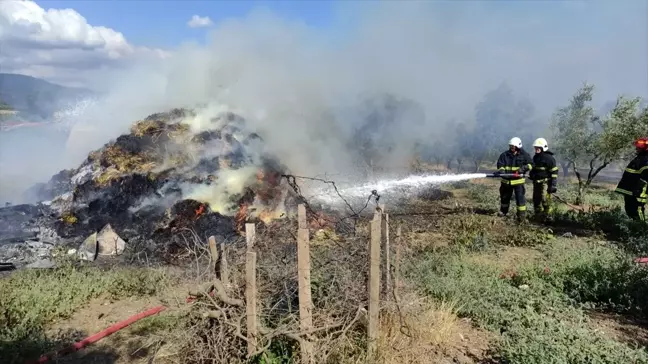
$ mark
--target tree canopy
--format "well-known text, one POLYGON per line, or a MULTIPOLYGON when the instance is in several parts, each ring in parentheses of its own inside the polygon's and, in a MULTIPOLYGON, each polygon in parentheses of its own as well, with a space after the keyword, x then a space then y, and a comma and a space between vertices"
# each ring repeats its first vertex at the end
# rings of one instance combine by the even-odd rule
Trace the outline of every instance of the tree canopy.
POLYGON ((648 135, 648 108, 639 110, 641 98, 631 98, 619 97, 615 105, 610 112, 602 117, 596 114, 591 104, 593 96, 594 86, 586 83, 574 95, 568 105, 558 108, 552 117, 551 125, 554 131, 553 140, 554 150, 560 158, 568 160, 579 182, 579 190, 577 203, 582 203, 584 191, 588 188, 597 175, 612 162, 621 160, 633 152, 632 141, 643 135, 648 135), (587 170, 587 176, 582 175, 581 169, 587 170))

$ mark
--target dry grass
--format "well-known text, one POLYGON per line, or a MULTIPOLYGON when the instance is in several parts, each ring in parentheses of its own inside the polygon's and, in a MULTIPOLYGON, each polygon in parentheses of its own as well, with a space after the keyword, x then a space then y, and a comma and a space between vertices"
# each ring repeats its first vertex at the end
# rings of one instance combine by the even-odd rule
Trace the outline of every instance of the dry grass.
POLYGON ((450 237, 444 234, 438 232, 422 231, 415 231, 406 234, 405 238, 408 244, 408 247, 415 251, 425 251, 430 250, 435 251, 440 248, 447 247, 450 242, 450 237))
POLYGON ((96 183, 102 186, 106 186, 107 185, 112 181, 118 178, 122 175, 122 173, 114 167, 109 167, 103 171, 100 175, 95 178, 96 183))
POLYGON ((170 153, 167 159, 167 161, 168 165, 174 167, 187 165, 191 160, 192 159, 190 155, 182 151, 178 151, 176 152, 170 153))
POLYGON ((113 166, 120 171, 124 172, 139 171, 149 172, 155 165, 152 158, 146 152, 135 154, 126 152, 119 147, 114 145, 109 145, 104 151, 102 156, 107 163, 113 166))
POLYGON ((95 180, 98 184, 103 186, 107 185, 114 180, 127 173, 149 173, 155 168, 156 164, 152 157, 147 153, 143 153, 135 154, 126 152, 119 147, 114 145, 108 145, 98 158, 102 158, 105 163, 109 165, 95 180))
POLYGON ((378 346, 379 362, 385 364, 398 364, 403 363, 422 364, 447 362, 445 358, 455 358, 461 355, 462 347, 474 345, 479 346, 487 344, 483 334, 474 329, 467 323, 458 318, 456 304, 447 302, 434 302, 411 295, 403 301, 411 301, 407 304, 402 304, 402 319, 406 325, 401 325, 401 317, 395 312, 389 312, 381 316, 380 331, 378 346), (471 343, 472 338, 478 338, 471 343))
POLYGON ((189 131, 190 131, 189 125, 185 124, 173 124, 169 131, 168 129, 167 132, 167 136, 172 140, 182 140, 189 137, 190 135, 189 131))
POLYGON ((158 120, 142 120, 133 124, 130 130, 131 134, 140 137, 147 135, 153 136, 161 134, 165 128, 165 122, 158 120))

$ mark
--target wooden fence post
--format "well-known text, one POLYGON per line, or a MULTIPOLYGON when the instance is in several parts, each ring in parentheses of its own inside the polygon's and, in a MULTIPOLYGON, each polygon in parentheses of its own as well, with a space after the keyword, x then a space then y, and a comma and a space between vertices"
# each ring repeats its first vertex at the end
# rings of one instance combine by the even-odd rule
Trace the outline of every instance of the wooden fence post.
POLYGON ((379 321, 380 275, 380 260, 381 238, 381 227, 382 213, 378 210, 375 211, 373 220, 371 224, 370 255, 369 288, 369 308, 368 341, 368 360, 373 360, 376 353, 377 345, 379 321))
POLYGON ((219 254, 217 249, 216 240, 214 236, 210 236, 208 239, 208 244, 211 258, 210 261, 210 269, 211 273, 218 275, 219 271, 218 273, 216 269, 218 262, 219 258, 219 254))
POLYGON ((396 235, 395 259, 394 266, 394 275, 395 285, 394 287, 395 291, 394 293, 396 297, 399 297, 400 279, 400 271, 401 253, 402 245, 401 228, 400 224, 397 228, 396 235))
POLYGON ((220 246, 220 278, 224 286, 224 287, 228 288, 229 286, 229 274, 228 269, 227 254, 225 246, 225 243, 221 243, 220 246))
MULTIPOLYGON (((299 298, 300 324, 300 329, 305 337, 305 333, 311 330, 313 325, 312 316, 312 304, 311 291, 310 266, 309 232, 306 215, 305 205, 299 203, 298 208, 298 229, 297 242, 298 276, 299 298)), ((313 363, 313 344, 308 338, 303 337, 300 344, 302 363, 307 364, 313 363)))
POLYGON ((250 223, 246 223, 245 225, 246 235, 247 251, 251 251, 254 246, 256 238, 255 225, 256 224, 250 223))
POLYGON ((391 262, 390 245, 389 222, 389 214, 385 213, 384 205, 382 205, 381 209, 383 216, 381 229, 381 233, 384 238, 385 263, 384 267, 385 271, 385 275, 384 294, 388 301, 390 296, 392 286, 391 273, 391 262))
POLYGON ((246 285, 245 289, 246 303, 246 317, 248 348, 248 358, 257 350, 258 344, 258 330, 257 299, 256 270, 256 253, 252 249, 254 244, 255 234, 255 228, 254 224, 246 224, 246 238, 247 242, 246 265, 246 285))

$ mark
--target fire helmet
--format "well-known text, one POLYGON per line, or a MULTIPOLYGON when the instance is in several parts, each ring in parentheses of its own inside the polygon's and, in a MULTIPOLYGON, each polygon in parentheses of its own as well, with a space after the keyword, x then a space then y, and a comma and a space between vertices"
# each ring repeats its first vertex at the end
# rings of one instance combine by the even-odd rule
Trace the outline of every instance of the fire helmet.
POLYGON ((547 151, 548 149, 548 144, 546 139, 542 138, 538 138, 534 141, 533 146, 534 147, 542 148, 543 151, 547 151))
POLYGON ((508 145, 511 146, 511 145, 516 147, 518 148, 522 148, 522 142, 520 138, 518 137, 514 137, 509 141, 508 145))
POLYGON ((648 137, 642 137, 633 142, 633 145, 639 149, 646 151, 648 151, 648 137))

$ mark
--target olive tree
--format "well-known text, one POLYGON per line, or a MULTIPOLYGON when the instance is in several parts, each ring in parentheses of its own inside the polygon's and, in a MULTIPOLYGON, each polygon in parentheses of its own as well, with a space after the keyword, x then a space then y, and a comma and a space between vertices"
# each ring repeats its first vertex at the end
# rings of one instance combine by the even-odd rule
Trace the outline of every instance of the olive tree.
POLYGON ((595 114, 594 110, 591 104, 594 86, 585 83, 573 96, 569 105, 560 108, 553 114, 551 124, 554 134, 554 150, 560 158, 570 164, 578 181, 578 192, 576 204, 582 204, 584 194, 598 174, 611 163, 622 159, 630 149, 632 140, 642 131, 643 120, 646 119, 646 111, 639 112, 638 107, 640 102, 638 98, 630 99, 619 97, 612 111, 603 118, 595 114))

